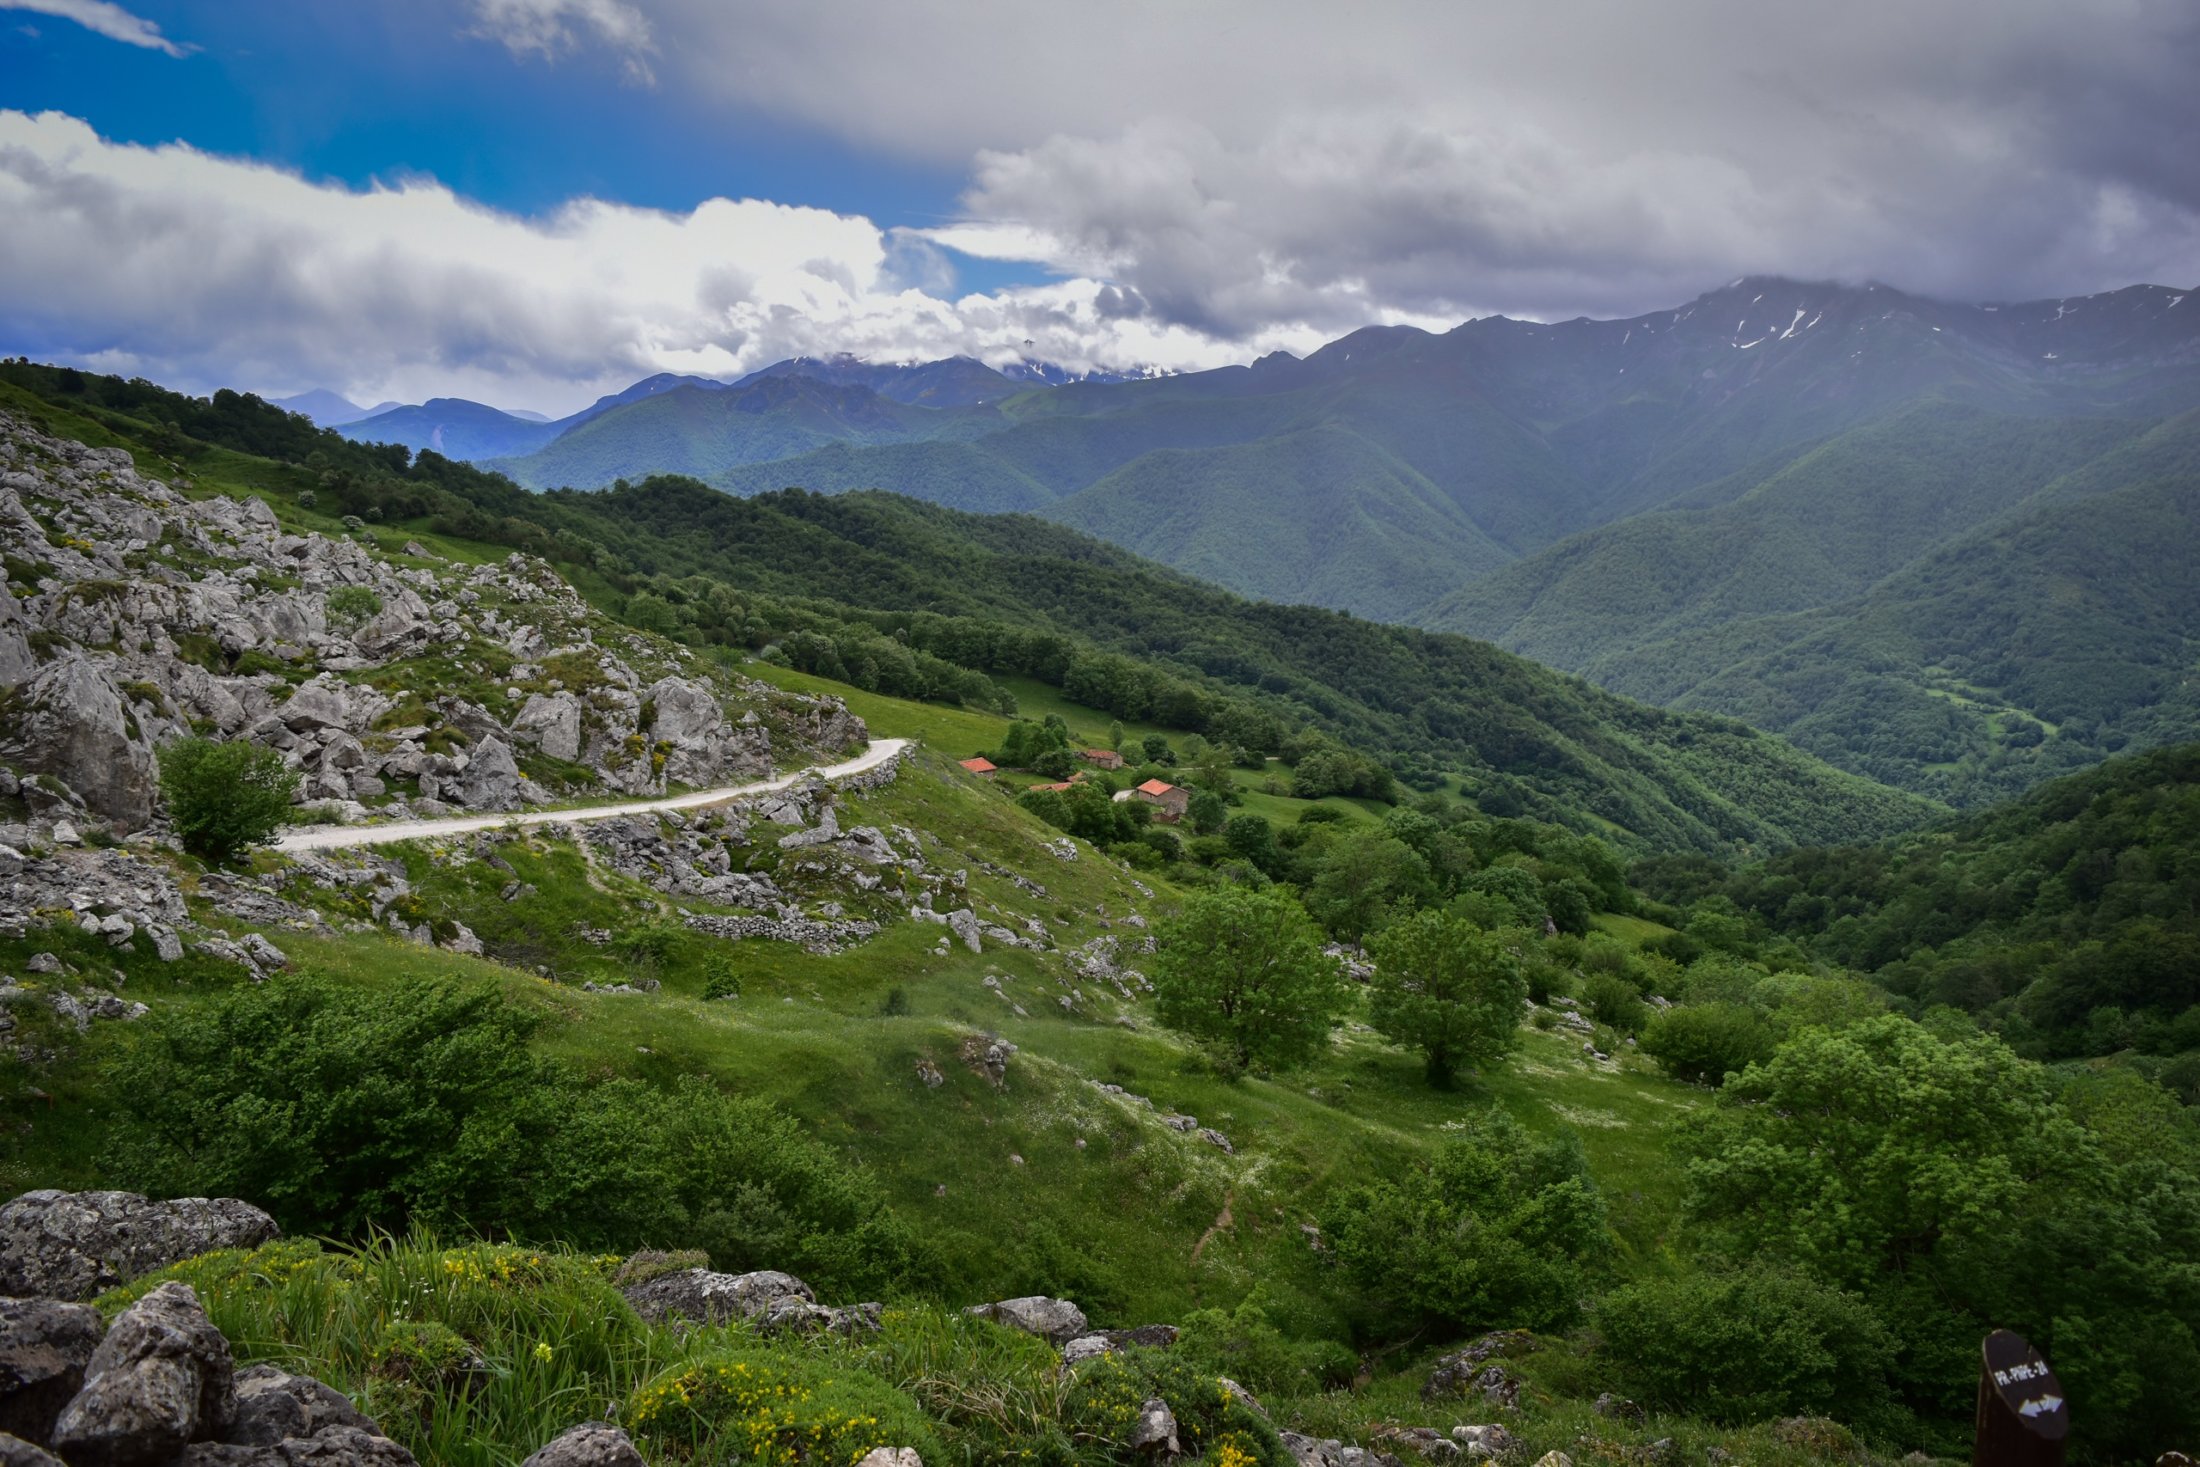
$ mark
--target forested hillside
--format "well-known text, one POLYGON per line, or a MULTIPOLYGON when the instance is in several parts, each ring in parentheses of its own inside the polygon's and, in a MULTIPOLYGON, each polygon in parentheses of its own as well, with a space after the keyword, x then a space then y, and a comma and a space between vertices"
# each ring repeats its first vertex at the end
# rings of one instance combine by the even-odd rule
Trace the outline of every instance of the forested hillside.
POLYGON ((1169 722, 1260 752, 1282 753, 1291 733, 1309 729, 1386 763, 1407 781, 1432 789, 1451 779, 1490 814, 1532 814, 1614 837, 1638 849, 1751 850, 1814 840, 1867 839, 1918 824, 1934 812, 1928 803, 1834 770, 1732 720, 1666 713, 1564 678, 1481 642, 1374 624, 1340 613, 1243 601, 1074 532, 1031 518, 971 516, 893 496, 785 493, 744 500, 675 478, 605 491, 529 495, 501 478, 433 456, 356 444, 233 393, 200 403, 142 384, 11 364, 0 375, 71 413, 114 413, 125 432, 148 433, 186 465, 218 442, 270 459, 235 471, 326 495, 346 512, 529 549, 570 567, 585 592, 650 629, 762 649, 804 630, 846 643, 835 659, 873 667, 858 683, 904 675, 956 699, 983 695, 972 674, 1032 675, 1128 718, 1170 709, 1169 722))
POLYGON ((2153 425, 2118 418, 2040 420, 1939 403, 1833 439, 1769 476, 1744 475, 1693 493, 1667 508, 1575 537, 1464 590, 1428 614, 1431 624, 1471 631, 1646 701, 1725 712, 1783 733, 1831 762, 1962 805, 1984 804, 2118 750, 2192 737, 2200 722, 2189 674, 2191 637, 2200 625, 2200 560, 2187 551, 2200 524, 2200 413, 2153 425))
POLYGON ((2022 1051, 2051 1058, 2136 1052, 2163 1061, 2166 1079, 2191 1102, 2200 1102, 2200 743, 2122 758, 2044 786, 2025 798, 1940 830, 1880 846, 1793 850, 1737 870, 1691 858, 1665 858, 1637 868, 1636 878, 1655 898, 1712 916, 1707 929, 1717 929, 1722 912, 1739 914, 1758 940, 1787 939, 1833 964, 1872 974, 1892 992, 1922 1008, 1948 1005, 1991 1024, 2022 1051))
POLYGON ((2081 299, 1996 306, 1955 306, 1897 292, 1752 277, 1674 309, 1620 321, 1474 321, 1439 336, 1407 328, 1364 329, 1309 355, 1178 377, 1025 391, 952 362, 907 369, 789 361, 771 371, 843 396, 838 417, 792 401, 732 409, 732 393, 616 410, 507 467, 530 487, 593 486, 672 470, 736 492, 888 490, 960 509, 1037 512, 1259 600, 1313 604, 1485 638, 1643 701, 1724 714, 1779 731, 1836 765, 1943 801, 1977 807, 2114 752, 2200 734, 2183 674, 2199 601, 2184 544, 2200 479, 2200 318, 2180 291, 2140 286, 2081 299))

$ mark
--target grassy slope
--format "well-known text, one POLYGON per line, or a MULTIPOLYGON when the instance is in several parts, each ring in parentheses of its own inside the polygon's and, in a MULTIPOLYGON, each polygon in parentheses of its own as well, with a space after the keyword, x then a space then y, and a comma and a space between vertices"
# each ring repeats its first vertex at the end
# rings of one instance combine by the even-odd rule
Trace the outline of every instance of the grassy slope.
MULTIPOLYGON (((852 952, 823 957, 776 944, 685 937, 662 967, 663 992, 646 996, 582 994, 577 984, 632 976, 622 960, 565 936, 576 924, 623 929, 660 904, 648 889, 586 866, 573 846, 540 835, 500 851, 539 892, 510 905, 492 899, 504 874, 407 848, 425 913, 466 919, 495 950, 522 941, 561 981, 373 934, 324 936, 270 929, 298 964, 370 987, 421 974, 487 977, 547 1016, 539 1044, 584 1066, 664 1082, 694 1071, 780 1102, 878 1169, 896 1204, 939 1246, 972 1298, 1040 1286, 998 1271, 1002 1229, 1028 1241, 1048 1232, 1095 1265, 1093 1287, 1116 1321, 1175 1317, 1203 1303, 1232 1302, 1262 1279, 1288 1310, 1342 1328, 1299 1230, 1332 1186, 1409 1165, 1433 1146, 1444 1122, 1493 1099, 1538 1128, 1578 1127, 1633 1262, 1661 1258, 1677 1197, 1655 1125, 1698 1098, 1631 1060, 1618 1075, 1589 1068, 1573 1042, 1527 1030, 1524 1054, 1483 1084, 1447 1096, 1427 1089, 1416 1058, 1352 1029, 1322 1063, 1279 1081, 1220 1082, 1174 1038, 1144 1022, 1123 1029, 1096 995, 1076 1017, 1060 1010, 1059 960, 1016 951, 934 953, 941 928, 901 922, 852 952), (1085 1079, 1109 1079, 1225 1131, 1239 1147, 1231 1158, 1089 1088, 1085 1079), (984 1030, 1020 1046, 1002 1091, 956 1058, 962 1037, 984 1030), (744 992, 739 1001, 701 1001, 703 956, 724 949, 736 954, 744 992), (949 1082, 930 1091, 915 1076, 920 1056, 937 1063, 949 1082), (1191 1255, 1226 1204, 1237 1221, 1191 1255), (899 988, 910 1012, 882 1018, 884 996, 899 988), (978 981, 995 974, 1028 1016, 978 981)), ((1039 848, 1053 833, 950 763, 963 746, 997 742, 1003 720, 886 699, 767 667, 782 686, 838 691, 882 733, 924 737, 929 748, 894 786, 854 802, 844 823, 903 824, 941 836, 935 866, 983 859, 1045 883, 1044 901, 970 866, 974 901, 1056 923, 1069 947, 1134 911, 1161 916, 1175 899, 1166 886, 1147 898, 1119 866, 1090 854, 1065 864, 1039 848)), ((101 1180, 100 1143, 120 1099, 97 1089, 89 1060, 129 1038, 120 1026, 98 1026, 48 1086, 56 1101, 0 1166, 0 1186, 85 1186, 101 1180)), ((197 960, 175 969, 123 954, 129 994, 160 1006, 206 1002, 228 982, 197 960)), ((0 968, 16 971, 55 936, 0 943, 0 968)), ((71 961, 113 961, 104 945, 68 934, 58 941, 71 961)), ((1309 802, 1255 795, 1272 818, 1291 820, 1309 802)), ((1070 706, 1080 733, 1105 721, 1070 706)))

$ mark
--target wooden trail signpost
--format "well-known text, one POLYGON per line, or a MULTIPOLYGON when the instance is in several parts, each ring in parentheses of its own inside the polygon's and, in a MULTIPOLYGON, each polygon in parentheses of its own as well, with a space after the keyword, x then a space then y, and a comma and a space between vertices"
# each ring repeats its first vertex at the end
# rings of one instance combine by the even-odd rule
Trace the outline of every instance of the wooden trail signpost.
POLYGON ((2069 1412, 2061 1385, 2043 1358, 2019 1335, 1999 1329, 1984 1339, 1978 1395, 1973 1467, 2063 1467, 2069 1431, 2069 1412))

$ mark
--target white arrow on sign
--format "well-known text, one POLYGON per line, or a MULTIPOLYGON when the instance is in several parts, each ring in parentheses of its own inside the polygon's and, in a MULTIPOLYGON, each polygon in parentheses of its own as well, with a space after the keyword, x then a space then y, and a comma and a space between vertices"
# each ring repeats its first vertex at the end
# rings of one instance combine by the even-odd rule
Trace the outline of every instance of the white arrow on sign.
POLYGON ((2024 1402, 2018 1409, 2019 1413, 2030 1418, 2053 1412, 2061 1407, 2064 1401, 2059 1396, 2047 1395, 2024 1402))

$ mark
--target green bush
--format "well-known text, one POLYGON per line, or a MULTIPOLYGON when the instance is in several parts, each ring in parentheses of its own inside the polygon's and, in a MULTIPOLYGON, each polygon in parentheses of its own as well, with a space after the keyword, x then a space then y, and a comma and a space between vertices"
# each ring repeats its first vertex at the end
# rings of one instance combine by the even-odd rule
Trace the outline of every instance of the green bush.
POLYGON ((737 964, 730 954, 715 951, 705 960, 703 999, 709 1001, 740 997, 744 991, 737 964))
POLYGON ((1330 1340, 1299 1341, 1285 1336, 1267 1312, 1263 1289, 1258 1286, 1232 1310, 1202 1309, 1185 1316, 1174 1350, 1179 1357, 1215 1374, 1241 1382, 1256 1393, 1292 1397, 1313 1396, 1334 1382, 1349 1378, 1356 1358, 1342 1346, 1330 1340))
POLYGON ((1528 989, 1514 950, 1505 939, 1443 912, 1428 911, 1405 916, 1371 938, 1369 950, 1377 966, 1370 988, 1369 1023, 1389 1040, 1422 1050, 1430 1084, 1448 1089, 1458 1068, 1486 1066, 1514 1047, 1528 989))
POLYGON ((1423 1177, 1346 1189, 1332 1198, 1320 1224, 1337 1260, 1393 1328, 1401 1331, 1418 1321, 1439 1321, 1466 1329, 1505 1327, 1551 1328, 1572 1317, 1585 1286, 1583 1265, 1606 1247, 1605 1210, 1575 1139, 1537 1140, 1501 1110, 1489 1109, 1460 1125, 1423 1177))
POLYGON ((811 1354, 798 1348, 781 1350, 754 1348, 728 1350, 685 1362, 636 1389, 620 1418, 643 1448, 659 1461, 711 1463, 738 1461, 764 1467, 853 1463, 877 1447, 914 1447, 927 1462, 942 1461, 940 1444, 915 1400, 850 1361, 811 1354))
POLYGON ((1643 1034, 1640 1047, 1674 1078, 1690 1083, 1719 1086, 1725 1077, 1771 1057, 1775 1046, 1771 1028, 1754 1010, 1739 1004, 1714 1002, 1673 1007, 1652 1017, 1643 1034))
POLYGON ((267 841, 287 818, 300 779, 296 771, 285 766, 279 752, 242 741, 225 742, 187 736, 164 744, 158 751, 161 787, 173 826, 186 851, 217 863, 227 862, 246 849, 267 841))
POLYGON ((1125 1437, 1147 1399, 1167 1401, 1176 1419, 1178 1440, 1186 1459, 1203 1459, 1209 1467, 1295 1467, 1268 1419, 1192 1360, 1166 1351, 1132 1350, 1100 1356, 1077 1367, 1066 1393, 1062 1420, 1072 1439, 1082 1445, 1078 1460, 1093 1467, 1135 1467, 1143 1460, 1131 1450, 1125 1437))
POLYGON ((1625 979, 1610 973, 1598 972, 1590 974, 1581 987, 1581 998, 1596 1021, 1629 1033, 1639 1032, 1648 1018, 1648 1009, 1636 987, 1625 979))
POLYGON ((597 1247, 701 1246, 721 1269, 787 1268, 822 1288, 878 1293, 919 1270, 913 1235, 881 1202, 875 1180, 764 1101, 727 1095, 698 1075, 662 1090, 632 1079, 592 1083, 527 1049, 534 1020, 490 987, 419 981, 371 992, 300 974, 164 1016, 120 1068, 116 1090, 140 1097, 113 1161, 124 1177, 160 1195, 232 1195, 254 1199, 292 1233, 356 1236, 368 1229, 444 1223, 597 1247))
POLYGON ((525 1456, 578 1420, 601 1418, 647 1373, 662 1367, 662 1351, 605 1275, 616 1259, 484 1244, 446 1248, 417 1235, 377 1238, 357 1250, 327 1250, 305 1239, 284 1239, 253 1250, 217 1251, 153 1274, 95 1301, 110 1318, 159 1284, 174 1279, 191 1285, 238 1354, 239 1365, 264 1359, 315 1376, 347 1394, 420 1460, 455 1467, 502 1467, 525 1456))
POLYGON ((1603 1355, 1617 1367, 1627 1392, 1651 1407, 1733 1424, 1792 1414, 1830 1415, 1851 1422, 1872 1420, 1888 1406, 1886 1374, 1896 1348, 1888 1330, 1865 1302, 1831 1286, 1789 1272, 1759 1267, 1720 1277, 1688 1276, 1635 1283, 1606 1296, 1596 1308, 1603 1355))
POLYGON ((380 597, 370 588, 362 586, 343 586, 329 592, 326 599, 327 616, 331 624, 346 632, 355 629, 380 612, 383 604, 380 597))

